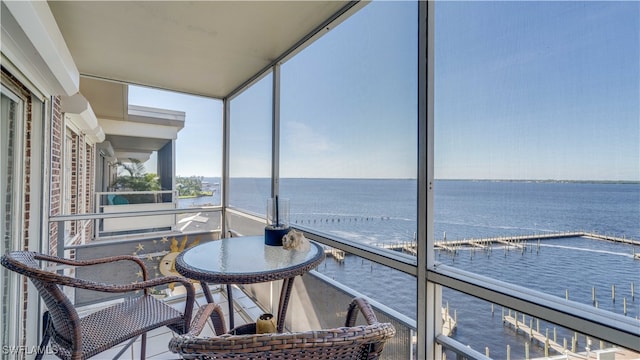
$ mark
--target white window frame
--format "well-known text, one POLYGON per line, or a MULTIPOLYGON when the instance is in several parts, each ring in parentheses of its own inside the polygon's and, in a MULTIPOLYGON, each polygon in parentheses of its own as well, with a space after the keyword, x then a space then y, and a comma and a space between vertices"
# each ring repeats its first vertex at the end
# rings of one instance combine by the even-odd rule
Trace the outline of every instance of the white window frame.
MULTIPOLYGON (((426 314, 418 314, 418 334, 422 333, 427 336, 418 336, 418 358, 433 359, 441 359, 443 341, 438 341, 438 327, 435 320, 439 318, 439 306, 433 306, 434 299, 441 299, 441 290, 443 286, 463 293, 555 324, 559 326, 578 331, 583 334, 640 352, 640 331, 636 320, 607 311, 580 304, 575 304, 560 298, 522 287, 447 266, 436 264, 434 255, 433 214, 434 210, 433 195, 434 167, 434 62, 435 16, 426 16, 435 13, 435 2, 424 3, 420 1, 420 54, 419 85, 420 90, 424 89, 425 93, 419 95, 420 109, 426 113, 419 112, 419 122, 421 126, 425 120, 424 133, 419 129, 419 178, 426 177, 425 181, 420 182, 419 197, 418 231, 427 236, 418 236, 418 286, 419 298, 426 306, 426 314), (420 275, 425 264, 426 287, 420 287, 425 278, 420 275)), ((470 359, 483 359, 483 355, 469 349, 464 355, 470 359)))
MULTIPOLYGON (((13 240, 11 244, 11 249, 6 249, 2 247, 1 252, 16 250, 22 250, 24 246, 23 232, 24 216, 24 205, 22 200, 24 192, 24 181, 25 175, 23 166, 15 166, 11 175, 13 180, 13 191, 7 195, 12 196, 11 219, 11 236, 13 240)), ((14 164, 23 164, 24 152, 24 138, 26 122, 25 99, 21 97, 6 86, 1 85, 1 94, 10 100, 18 104, 17 115, 14 132, 14 151, 13 160, 14 164)), ((22 290, 22 279, 19 274, 6 270, 8 275, 10 301, 9 308, 21 309, 24 299, 24 294, 22 290)), ((20 339, 20 330, 23 320, 23 311, 13 311, 9 313, 8 323, 13 324, 12 329, 8 335, 8 346, 18 346, 20 339)), ((4 174, 0 179, 0 188, 4 190, 7 183, 4 174)), ((5 148, 0 148, 0 156, 4 160, 7 155, 1 151, 5 148)), ((0 133, 4 143, 6 134, 0 133)), ((3 330, 6 324, 0 324, 0 328, 3 330)), ((4 282, 4 278, 0 278, 0 281, 4 282)), ((0 204, 4 209, 4 203, 0 204)), ((2 216, 3 220, 5 215, 3 212, 2 216)), ((4 287, 3 283, 0 288, 4 287)))
MULTIPOLYGON (((565 328, 576 329, 586 335, 637 350, 640 346, 637 341, 640 330, 635 329, 633 319, 623 319, 607 311, 572 304, 552 296, 442 265, 437 265, 435 260, 433 227, 434 211, 434 78, 435 2, 419 1, 418 72, 418 166, 417 258, 410 260, 391 256, 378 250, 326 237, 322 234, 304 233, 308 238, 403 272, 416 276, 417 286, 416 300, 418 304, 416 324, 417 332, 416 359, 442 359, 443 347, 451 348, 455 342, 468 359, 485 359, 485 356, 440 334, 441 328, 442 288, 446 287, 556 324, 565 328)), ((223 184, 228 184, 229 144, 229 110, 228 101, 251 85, 255 79, 265 75, 263 71, 231 94, 225 101, 225 134, 223 184)), ((279 104, 279 64, 304 47, 304 40, 301 45, 273 63, 268 69, 274 69, 274 109, 279 104)), ((273 155, 273 187, 277 192, 278 168, 278 156, 274 149, 273 155)), ((223 209, 228 208, 228 191, 223 194, 223 209)), ((272 141, 276 143, 277 137, 272 134, 272 141)), ((277 110, 273 115, 276 120, 278 116, 277 110)))

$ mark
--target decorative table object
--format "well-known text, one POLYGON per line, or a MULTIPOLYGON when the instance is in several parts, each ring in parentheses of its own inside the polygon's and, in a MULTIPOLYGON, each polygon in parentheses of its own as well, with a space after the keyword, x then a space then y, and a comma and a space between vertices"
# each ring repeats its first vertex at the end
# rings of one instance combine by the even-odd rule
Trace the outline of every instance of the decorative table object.
POLYGON ((260 315, 256 322, 256 334, 271 333, 276 333, 276 323, 275 319, 273 315, 268 313, 260 315))
POLYGON ((290 231, 289 222, 289 199, 281 199, 277 196, 274 198, 267 199, 267 224, 265 228, 265 244, 273 246, 282 246, 283 237, 290 231))

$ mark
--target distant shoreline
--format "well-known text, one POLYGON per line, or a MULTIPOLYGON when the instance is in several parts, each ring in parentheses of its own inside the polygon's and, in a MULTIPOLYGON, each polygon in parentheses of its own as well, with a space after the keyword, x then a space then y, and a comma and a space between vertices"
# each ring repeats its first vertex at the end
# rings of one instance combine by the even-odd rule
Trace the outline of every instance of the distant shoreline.
POLYGON ((210 191, 206 192, 206 191, 196 195, 190 195, 178 196, 178 199, 190 199, 202 197, 210 197, 214 195, 214 191, 210 191))
POLYGON ((596 184, 625 184, 636 185, 640 184, 640 181, 628 180, 555 180, 551 179, 545 180, 537 180, 515 179, 436 179, 436 181, 463 181, 486 182, 514 182, 537 183, 573 183, 596 184))
MULTIPOLYGON (((597 184, 625 184, 636 185, 640 184, 640 180, 570 180, 548 179, 467 179, 445 178, 436 178, 435 181, 461 181, 484 182, 512 182, 535 183, 574 183, 597 184)), ((405 180, 412 181, 416 181, 416 178, 338 178, 296 177, 280 177, 281 180, 350 180, 393 180, 400 181, 405 180)), ((233 177, 232 179, 270 179, 265 177, 233 177)), ((204 178, 219 179, 221 177, 206 177, 204 178)))

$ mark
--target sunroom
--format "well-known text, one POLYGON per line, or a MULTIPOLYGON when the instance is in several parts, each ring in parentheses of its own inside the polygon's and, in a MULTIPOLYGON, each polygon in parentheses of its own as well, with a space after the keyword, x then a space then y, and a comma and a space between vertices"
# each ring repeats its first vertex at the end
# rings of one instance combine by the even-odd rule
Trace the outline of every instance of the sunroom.
MULTIPOLYGON (((633 293, 640 282, 640 237, 639 70, 640 4, 633 2, 555 2, 289 1, 113 2, 89 1, 2 2, 2 9, 2 252, 26 250, 79 259, 132 254, 145 262, 155 277, 167 276, 162 261, 203 243, 264 235, 269 199, 287 199, 289 226, 323 248, 325 260, 311 271, 295 279, 284 330, 315 328, 344 308, 353 297, 367 297, 380 321, 393 323, 396 333, 382 352, 383 359, 527 359, 542 358, 630 359, 640 356, 640 302, 633 293), (145 179, 144 188, 134 188, 133 179, 145 179)), ((45 307, 27 280, 2 268, 2 352, 8 358, 34 358, 33 348, 39 344, 45 307)), ((232 285, 231 310, 256 319, 246 308, 275 313, 283 281, 232 285)), ((76 305, 89 310, 120 299, 78 290, 70 294, 76 305)), ((157 295, 169 303, 184 301, 180 288, 160 287, 157 295)), ((121 272, 103 271, 74 274, 106 282, 121 272)), ((229 298, 225 287, 212 284, 216 299, 229 298)), ((173 359, 166 346, 146 354, 173 359)), ((120 280, 135 283, 140 277, 133 271, 120 280)))

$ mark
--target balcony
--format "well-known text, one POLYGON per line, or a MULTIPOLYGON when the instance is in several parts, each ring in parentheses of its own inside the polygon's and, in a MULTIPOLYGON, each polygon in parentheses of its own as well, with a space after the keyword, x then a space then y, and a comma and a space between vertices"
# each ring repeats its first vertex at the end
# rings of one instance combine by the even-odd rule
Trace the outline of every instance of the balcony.
MULTIPOLYGON (((637 287, 638 259, 640 252, 638 170, 638 4, 634 2, 589 3, 557 2, 494 3, 401 1, 223 2, 50 2, 2 0, 2 126, 0 130, 0 214, 3 236, 0 252, 25 249, 81 259, 131 253, 148 263, 157 277, 165 276, 159 262, 195 244, 231 237, 264 233, 266 199, 277 196, 291 198, 291 225, 325 248, 327 260, 296 283, 286 329, 318 328, 354 296, 369 297, 381 321, 391 321, 399 332, 383 352, 386 359, 485 359, 634 358, 640 356, 637 287), (180 176, 218 185, 215 196, 186 205, 180 203, 180 176), (143 191, 117 182, 128 171, 131 178, 154 177, 143 191)), ((20 278, 1 269, 3 309, 0 325, 3 344, 28 347, 39 341, 43 308, 33 287, 25 287, 20 278)), ((234 287, 235 311, 243 321, 254 320, 257 312, 273 312, 281 282, 234 287)), ((72 301, 89 310, 120 299, 77 291, 72 301)), ((81 274, 107 282, 116 274, 129 283, 137 281, 138 273, 121 269, 81 274)), ((168 333, 154 333, 153 357, 164 358, 168 333)), ((180 307, 179 289, 161 289, 167 302, 180 307)), ((225 293, 214 287, 216 299, 225 303, 225 293)))
MULTIPOLYGON (((164 266, 165 259, 175 259, 175 254, 199 243, 220 239, 221 223, 216 218, 221 210, 210 210, 204 214, 202 208, 182 209, 120 213, 87 214, 82 216, 52 216, 51 221, 57 223, 59 228, 64 228, 64 222, 99 223, 114 217, 134 218, 143 223, 145 217, 155 218, 160 215, 191 219, 196 214, 203 216, 216 225, 209 229, 148 229, 144 231, 140 229, 125 231, 116 236, 94 238, 82 244, 73 244, 73 236, 66 238, 68 245, 58 247, 59 253, 74 254, 78 260, 132 253, 145 262, 152 278, 175 274, 171 266, 164 266)), ((334 319, 336 313, 343 313, 353 297, 366 295, 326 276, 317 270, 296 279, 285 325, 285 331, 301 331, 342 326, 334 319)), ((276 313, 278 305, 278 294, 282 285, 282 281, 233 286, 236 326, 255 321, 260 314, 267 312, 276 313)), ((415 359, 415 321, 367 295, 380 321, 393 323, 397 332, 396 337, 387 343, 383 359, 415 359)), ((107 283, 117 278, 119 282, 137 282, 140 275, 135 273, 135 268, 129 271, 123 267, 100 267, 93 269, 78 268, 74 273, 77 277, 107 283)), ((226 232, 234 237, 258 233, 262 234, 264 230, 264 219, 229 210, 230 215, 226 232)), ((112 294, 108 295, 84 290, 76 290, 69 293, 77 307, 81 306, 88 313, 108 304, 120 301, 122 295, 112 294)), ((148 355, 152 358, 172 358, 166 347, 173 332, 165 329, 153 332, 148 339, 148 355)), ((156 289, 160 298, 179 308, 183 300, 182 287, 172 288, 162 287, 156 289)), ((223 306, 228 317, 228 300, 223 286, 211 286, 215 301, 223 306)), ((199 291, 197 302, 201 305, 207 302, 199 291)), ((135 358, 138 348, 124 352, 135 358)), ((329 256, 325 261, 335 263, 335 259, 329 256)), ((115 354, 125 345, 107 353, 115 354)), ((210 326, 203 335, 211 334, 210 326)), ((330 247, 325 246, 326 252, 331 253, 330 247)), ((99 228, 96 224, 88 228, 99 228)))
MULTIPOLYGON (((379 302, 386 287, 354 289, 338 275, 347 268, 360 273, 359 280, 370 276, 395 279, 411 277, 400 269, 408 269, 407 264, 414 261, 415 243, 398 244, 397 249, 414 247, 405 253, 389 249, 376 249, 344 240, 336 241, 334 237, 301 224, 295 226, 310 238, 323 244, 328 255, 325 263, 296 282, 294 293, 285 328, 293 331, 319 328, 318 319, 328 319, 354 296, 365 296, 371 299, 379 318, 394 324, 399 333, 387 345, 383 359, 415 359, 416 323, 410 314, 412 309, 398 309, 396 304, 379 302)), ((437 340, 449 357, 458 355, 481 360, 495 353, 504 353, 505 349, 471 349, 456 341, 458 314, 462 314, 460 303, 473 304, 474 311, 491 313, 490 327, 501 327, 507 332, 514 332, 519 345, 507 345, 506 352, 513 351, 513 356, 525 359, 547 358, 551 359, 564 353, 588 359, 606 358, 606 353, 614 353, 616 359, 632 359, 637 353, 589 336, 571 332, 545 320, 540 326, 540 319, 516 310, 484 301, 477 310, 477 299, 461 293, 453 295, 451 289, 443 288, 441 332, 437 340), (450 299, 457 299, 450 305, 450 299)), ((74 250, 78 258, 93 258, 102 254, 133 253, 144 259, 151 255, 159 258, 169 252, 156 249, 162 238, 154 238, 158 233, 152 232, 146 235, 140 233, 117 237, 117 240, 97 239, 92 243, 67 248, 74 250)), ((277 301, 273 294, 279 293, 281 284, 277 282, 234 287, 234 299, 238 325, 255 319, 260 312, 275 312, 277 301)), ((263 234, 264 218, 237 210, 227 209, 227 229, 224 233, 233 236, 263 234)), ((474 276, 452 268, 443 267, 433 280, 447 285, 458 279, 468 279, 474 276)), ((559 299, 522 288, 516 295, 525 301, 544 301, 560 303, 559 299)), ((593 317, 605 316, 633 327, 634 320, 581 306, 579 310, 593 317)), ((207 233, 199 232, 173 233, 174 239, 181 240, 181 247, 189 246, 207 233)), ((504 256, 519 257, 523 243, 513 239, 484 239, 484 243, 495 241, 510 242, 512 250, 505 246, 504 251, 514 252, 504 256)), ((486 289, 505 286, 490 279, 475 277, 472 283, 486 289)), ((77 293, 75 301, 87 303, 89 308, 114 299, 101 299, 89 298, 77 293)), ((448 247, 459 247, 455 241, 449 240, 440 245, 445 253, 450 253, 448 247)), ((166 331, 153 338, 164 345, 171 335, 166 331)), ((214 287, 217 302, 227 303, 224 292, 214 287)), ((191 218, 188 214, 203 210, 197 208, 172 210, 170 212, 187 211, 180 216, 191 218)), ((221 228, 216 228, 209 234, 215 241, 222 233, 221 228)), ((158 212, 139 212, 136 217, 157 216, 158 212)), ((53 217, 52 221, 64 221, 65 217, 53 217)), ((559 234, 568 237, 581 236, 581 234, 559 234)), ((177 296, 172 293, 168 300, 174 302, 177 296)), ((102 273, 104 281, 108 281, 109 273, 102 273)), ((409 294, 416 290, 403 289, 409 294)), ((158 354, 159 358, 169 354, 158 354)), ((469 321, 463 321, 465 328, 469 321)), ((456 251, 465 251, 460 247, 456 251)), ((149 265, 153 268, 154 260, 149 265)))

